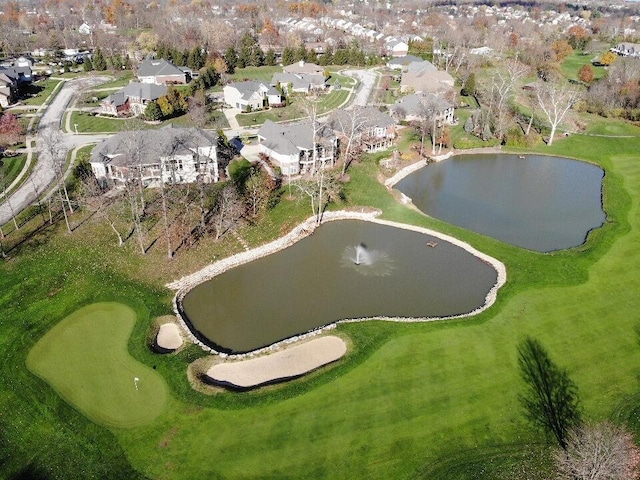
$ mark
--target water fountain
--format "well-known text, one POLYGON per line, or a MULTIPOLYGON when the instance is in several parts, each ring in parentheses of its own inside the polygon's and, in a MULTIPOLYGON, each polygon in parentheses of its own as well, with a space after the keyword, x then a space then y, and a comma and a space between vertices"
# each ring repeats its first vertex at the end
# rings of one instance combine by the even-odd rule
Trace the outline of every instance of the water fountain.
POLYGON ((377 250, 369 249, 366 244, 362 242, 356 245, 346 247, 343 254, 343 266, 353 268, 355 268, 358 274, 364 275, 385 276, 390 274, 393 269, 393 265, 391 260, 388 255, 381 251, 377 250))
POLYGON ((371 259, 369 255, 365 244, 360 242, 355 248, 355 257, 353 261, 357 266, 362 264, 366 265, 370 265, 371 259))

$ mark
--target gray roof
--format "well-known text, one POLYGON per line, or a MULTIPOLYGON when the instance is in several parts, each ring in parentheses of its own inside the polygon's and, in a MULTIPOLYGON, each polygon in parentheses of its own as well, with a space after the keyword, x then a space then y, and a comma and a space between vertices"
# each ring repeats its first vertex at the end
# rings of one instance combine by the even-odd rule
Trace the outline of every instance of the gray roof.
MULTIPOLYGON (((278 153, 288 155, 297 154, 302 150, 309 150, 313 149, 313 130, 309 122, 304 122, 287 125, 278 124, 268 119, 258 131, 258 136, 265 138, 262 143, 268 148, 278 153)), ((320 125, 317 134, 321 139, 331 139, 335 137, 326 125, 320 125)))
POLYGON ((94 148, 91 157, 91 163, 102 163, 120 166, 133 165, 139 162, 143 164, 158 164, 161 157, 191 153, 198 147, 205 147, 217 144, 218 134, 195 128, 183 128, 170 125, 157 130, 126 131, 109 138, 94 148), (140 158, 135 158, 138 153, 140 158))
POLYGON ((132 82, 117 92, 106 97, 105 101, 111 102, 118 106, 124 104, 129 97, 136 97, 141 99, 144 101, 150 101, 155 100, 167 94, 167 88, 165 85, 147 84, 132 82))
POLYGON ((293 90, 300 89, 307 89, 311 86, 320 86, 325 84, 326 80, 324 75, 303 74, 296 74, 283 72, 274 74, 271 81, 272 86, 279 83, 282 85, 287 85, 291 82, 293 90))
POLYGON ((389 65, 408 65, 415 62, 421 62, 425 61, 421 58, 413 55, 407 55, 400 57, 396 57, 392 59, 387 62, 389 65))
POLYGON ((185 75, 184 72, 171 63, 163 59, 145 59, 140 65, 137 73, 138 77, 169 75, 185 75))
POLYGON ((440 112, 452 107, 453 105, 445 100, 435 95, 428 93, 423 95, 413 94, 405 96, 395 103, 390 109, 400 116, 412 115, 415 116, 419 116, 423 115, 426 109, 433 109, 440 112))
POLYGON ((263 83, 255 81, 244 81, 240 82, 234 82, 229 84, 228 86, 237 89, 243 99, 247 99, 251 97, 255 92, 259 91, 261 87, 267 87, 263 83))
POLYGON ((433 72, 438 70, 430 61, 423 60, 419 62, 413 62, 409 64, 407 68, 407 72, 412 73, 433 72))
MULTIPOLYGON (((357 116, 361 119, 363 126, 368 127, 386 128, 396 123, 394 119, 386 113, 381 111, 374 107, 365 107, 357 110, 357 116)), ((341 130, 341 123, 344 125, 348 125, 349 121, 346 110, 339 109, 332 112, 328 122, 331 127, 336 131, 341 130)))

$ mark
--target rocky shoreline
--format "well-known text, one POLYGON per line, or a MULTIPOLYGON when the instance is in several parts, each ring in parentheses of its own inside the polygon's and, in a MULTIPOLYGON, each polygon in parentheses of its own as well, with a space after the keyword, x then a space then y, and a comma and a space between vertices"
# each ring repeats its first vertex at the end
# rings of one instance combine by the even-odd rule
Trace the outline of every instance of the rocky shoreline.
POLYGON ((258 350, 242 354, 232 355, 217 351, 199 340, 188 327, 181 313, 181 303, 186 293, 196 286, 235 267, 277 252, 312 234, 316 227, 316 218, 312 216, 283 237, 251 250, 239 253, 214 263, 192 274, 166 285, 169 289, 176 290, 173 303, 174 313, 187 338, 207 351, 225 358, 238 359, 252 357, 277 350, 292 343, 318 335, 334 328, 339 323, 361 322, 371 320, 379 320, 399 322, 423 322, 467 317, 478 314, 491 306, 496 301, 498 291, 506 281, 506 267, 502 262, 479 251, 467 243, 439 232, 421 227, 378 219, 380 211, 365 212, 340 211, 324 213, 323 222, 343 220, 361 220, 413 231, 434 237, 460 247, 491 266, 497 271, 497 281, 486 296, 484 305, 469 313, 445 317, 408 318, 402 317, 383 317, 343 319, 303 334, 292 337, 258 350))

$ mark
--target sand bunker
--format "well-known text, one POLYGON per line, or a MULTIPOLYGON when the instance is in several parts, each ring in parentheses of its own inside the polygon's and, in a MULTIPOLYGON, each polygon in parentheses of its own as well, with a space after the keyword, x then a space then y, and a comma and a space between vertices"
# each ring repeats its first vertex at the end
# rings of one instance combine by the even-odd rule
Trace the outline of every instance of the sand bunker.
POLYGON ((334 336, 324 336, 285 349, 272 354, 247 360, 216 364, 207 371, 207 376, 216 383, 241 389, 248 389, 262 385, 286 380, 297 377, 337 360, 345 354, 347 349, 346 344, 341 338, 334 336))
POLYGON ((166 323, 161 325, 156 338, 156 344, 160 347, 167 350, 175 350, 181 347, 183 343, 183 340, 178 325, 174 323, 166 323))

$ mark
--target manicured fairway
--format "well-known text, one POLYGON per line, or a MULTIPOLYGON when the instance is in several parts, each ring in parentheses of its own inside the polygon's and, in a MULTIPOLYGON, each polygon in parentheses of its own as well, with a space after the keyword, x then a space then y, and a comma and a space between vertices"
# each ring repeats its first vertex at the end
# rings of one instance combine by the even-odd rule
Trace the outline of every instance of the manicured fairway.
MULTIPOLYGON (((176 355, 157 356, 148 350, 149 318, 170 313, 170 293, 161 285, 186 273, 178 268, 197 255, 201 265, 214 256, 204 248, 182 253, 177 262, 131 253, 84 226, 71 235, 54 235, 42 249, 25 250, 13 261, 0 264, 0 379, 5 388, 0 390, 0 456, 11 457, 9 474, 32 464, 56 468, 51 478, 77 478, 78 455, 93 469, 92 478, 133 478, 137 474, 156 479, 305 479, 546 480, 553 478, 544 437, 527 423, 517 399, 522 387, 518 374, 515 345, 527 334, 541 340, 556 363, 565 368, 578 386, 586 420, 596 421, 613 416, 628 420, 640 407, 640 348, 637 341, 640 322, 640 129, 608 122, 593 126, 589 133, 636 135, 636 139, 575 135, 557 140, 551 148, 540 146, 535 152, 582 158, 604 166, 604 197, 607 223, 591 235, 586 245, 567 251, 544 254, 526 251, 432 219, 401 204, 377 181, 378 167, 371 161, 354 165, 344 191, 351 205, 368 205, 382 210, 384 218, 433 228, 462 239, 506 264, 509 278, 493 307, 475 318, 426 324, 396 324, 380 322, 340 325, 335 334, 348 336, 352 347, 342 361, 298 381, 257 392, 205 395, 192 389, 186 377, 187 364, 205 355, 198 347, 188 347, 176 355), (92 305, 69 315, 78 306, 114 298, 135 308, 138 321, 126 307, 108 302, 129 321, 117 327, 103 308, 92 305), (25 354, 33 347, 27 365, 87 417, 111 428, 98 427, 70 408, 48 386, 25 369, 25 354), (177 271, 163 275, 157 265, 168 265, 177 271), (140 377, 140 392, 135 392, 133 376, 140 377), (169 386, 155 376, 154 365, 169 386), (154 391, 143 390, 143 379, 154 391), (143 394, 142 406, 133 393, 143 394), (84 318, 98 319, 85 326, 84 318), (92 398, 81 397, 87 389, 92 398)), ((282 218, 264 238, 282 233, 282 219, 295 215, 294 202, 282 201, 273 214, 282 218)))
POLYGON ((127 306, 117 303, 97 303, 80 309, 63 320, 46 334, 32 349, 27 358, 27 366, 31 371, 45 380, 65 399, 94 421, 108 426, 131 427, 142 425, 153 420, 162 412, 167 400, 167 389, 164 379, 151 368, 134 360, 127 351, 127 342, 136 320, 135 312, 127 306))

